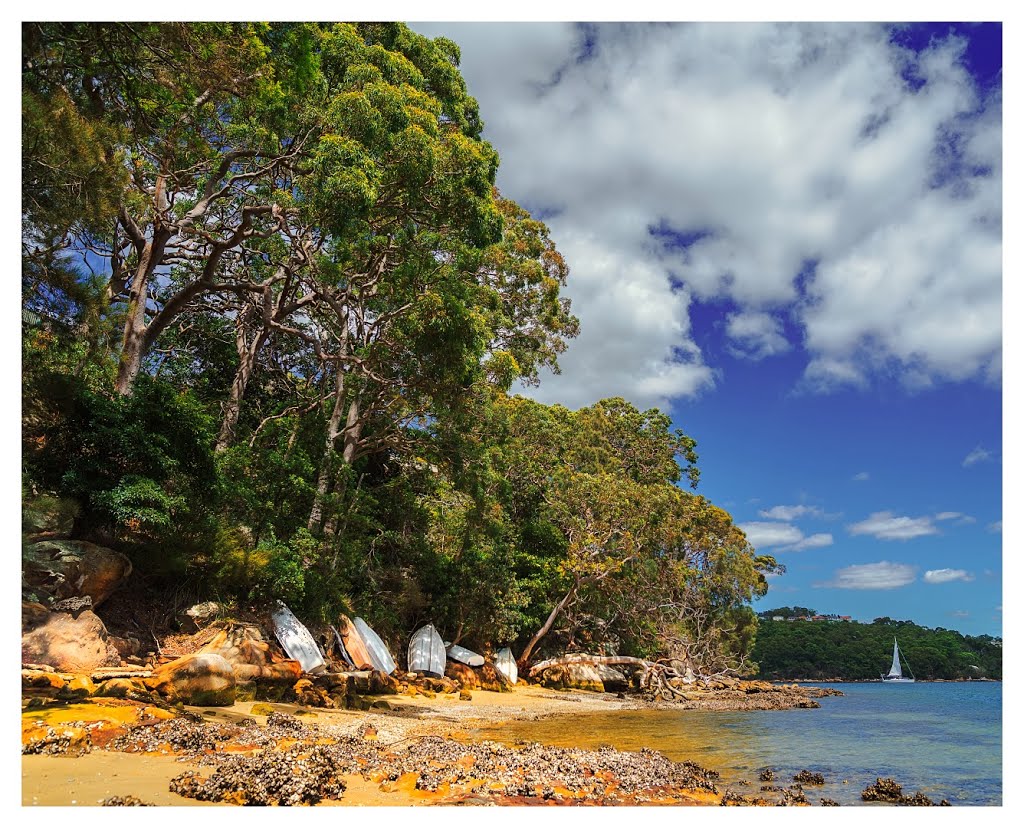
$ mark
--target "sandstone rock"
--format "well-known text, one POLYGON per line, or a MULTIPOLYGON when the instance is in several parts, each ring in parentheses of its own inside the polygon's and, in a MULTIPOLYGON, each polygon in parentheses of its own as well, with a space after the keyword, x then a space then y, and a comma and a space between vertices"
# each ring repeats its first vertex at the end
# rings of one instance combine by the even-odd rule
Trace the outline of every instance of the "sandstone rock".
POLYGON ((74 500, 44 495, 22 504, 22 531, 34 540, 48 538, 65 538, 71 535, 75 519, 79 513, 79 506, 74 500))
POLYGON ((208 626, 219 617, 223 609, 219 602, 207 601, 190 607, 176 615, 176 619, 182 631, 190 633, 194 633, 208 626))
POLYGON ((201 648, 200 652, 221 656, 231 665, 237 681, 244 682, 254 681, 262 685, 276 685, 280 688, 290 688, 302 676, 302 669, 297 661, 286 659, 279 655, 264 638, 259 628, 248 624, 228 624, 216 634, 208 644, 201 648))
POLYGON ((63 688, 59 691, 58 696, 62 698, 76 698, 74 699, 88 698, 96 693, 97 688, 88 675, 73 675, 65 684, 63 688))
POLYGON ((462 689, 459 694, 460 701, 472 701, 472 694, 470 690, 466 689, 462 689))
POLYGON ((273 707, 271 705, 264 703, 258 703, 253 705, 250 711, 251 715, 268 716, 275 712, 273 707))
POLYGON ((99 697, 124 698, 130 694, 135 693, 145 693, 146 689, 142 682, 138 679, 117 677, 105 680, 96 689, 94 696, 99 697))
POLYGON ((573 664, 569 663, 550 667, 541 673, 540 682, 543 686, 553 689, 576 689, 597 692, 604 692, 605 688, 600 673, 595 666, 588 664, 573 664))
POLYGON ((116 551, 84 541, 74 540, 44 540, 23 548, 22 563, 23 590, 29 590, 54 600, 76 597, 90 596, 93 606, 99 606, 131 574, 132 566, 127 557, 116 551))
POLYGON ((180 701, 186 704, 206 706, 230 706, 235 700, 236 677, 230 663, 220 655, 201 652, 182 657, 157 668, 151 677, 144 680, 146 686, 173 701, 180 701))
POLYGON ((87 672, 99 667, 120 665, 120 657, 115 648, 111 645, 107 631, 101 620, 92 611, 84 611, 76 618, 60 613, 50 613, 44 623, 22 636, 22 661, 49 664, 59 671, 72 672, 83 671, 87 672))
POLYGON ((462 688, 471 690, 478 689, 496 692, 502 692, 510 690, 511 686, 505 677, 494 668, 492 664, 486 663, 481 667, 475 668, 453 661, 449 661, 446 666, 445 676, 458 682, 462 688))
POLYGON ((50 614, 50 610, 42 604, 37 602, 22 602, 22 632, 23 634, 45 623, 50 614))

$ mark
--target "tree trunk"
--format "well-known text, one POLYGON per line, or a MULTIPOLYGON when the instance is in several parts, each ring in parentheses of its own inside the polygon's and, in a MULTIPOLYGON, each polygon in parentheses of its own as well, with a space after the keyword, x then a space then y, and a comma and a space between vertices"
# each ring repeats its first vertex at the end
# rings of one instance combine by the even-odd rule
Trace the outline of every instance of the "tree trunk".
POLYGON ((148 283, 155 264, 154 244, 150 241, 145 247, 141 254, 132 282, 124 326, 121 351, 115 387, 116 393, 127 396, 131 394, 133 384, 140 370, 144 352, 146 327, 145 316, 148 283))
POLYGON ((557 617, 568 604, 576 594, 580 585, 578 581, 569 591, 563 599, 555 606, 542 626, 527 644, 518 660, 518 665, 520 670, 524 670, 534 649, 542 638, 548 633, 557 617))
POLYGON ((225 404, 223 418, 215 448, 216 453, 223 452, 233 441, 246 388, 254 369, 257 358, 270 333, 263 327, 252 343, 247 345, 245 339, 244 323, 240 321, 240 330, 236 342, 240 361, 232 385, 228 399, 225 404))
POLYGON ((358 448, 362 430, 362 424, 359 420, 359 402, 357 397, 352 400, 349 407, 344 434, 344 447, 343 456, 345 463, 351 465, 355 458, 355 454, 358 448))
POLYGON ((336 376, 336 384, 332 412, 328 425, 323 458, 317 484, 317 488, 307 525, 307 529, 312 533, 318 531, 323 521, 324 500, 330 487, 330 467, 333 459, 335 442, 341 431, 341 423, 344 406, 344 374, 339 364, 336 376))

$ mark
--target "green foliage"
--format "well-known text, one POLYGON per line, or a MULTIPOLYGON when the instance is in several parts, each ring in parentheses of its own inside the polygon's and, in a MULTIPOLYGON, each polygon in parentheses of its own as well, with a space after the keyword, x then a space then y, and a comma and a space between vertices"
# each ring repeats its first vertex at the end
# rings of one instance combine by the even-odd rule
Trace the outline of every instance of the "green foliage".
POLYGON ((876 679, 886 672, 891 662, 893 635, 897 637, 901 653, 916 679, 1002 678, 1002 641, 988 636, 965 636, 953 630, 922 627, 908 621, 895 623, 888 619, 877 619, 871 624, 817 621, 761 621, 753 656, 759 665, 761 676, 771 679, 798 679, 819 680, 833 678, 852 680, 876 679))

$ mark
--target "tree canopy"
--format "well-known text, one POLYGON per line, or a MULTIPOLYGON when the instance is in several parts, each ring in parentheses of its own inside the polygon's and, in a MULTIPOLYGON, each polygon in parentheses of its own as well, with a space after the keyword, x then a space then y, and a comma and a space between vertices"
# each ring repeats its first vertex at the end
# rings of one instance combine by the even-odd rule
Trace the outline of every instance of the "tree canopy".
POLYGON ((397 23, 36 23, 23 26, 23 479, 25 491, 71 498, 79 505, 75 533, 124 550, 144 572, 184 595, 259 603, 280 597, 311 619, 332 620, 340 609, 370 617, 385 634, 401 638, 429 619, 449 638, 483 649, 513 644, 525 662, 544 647, 672 654, 707 672, 747 670, 756 622, 748 602, 764 593, 775 560, 757 554, 728 514, 689 490, 698 484, 696 442, 661 412, 611 398, 574 411, 515 396, 514 387, 536 385, 579 330, 563 291, 570 271, 545 225, 494 187, 498 160, 458 68, 459 47, 444 38, 428 39, 397 23))

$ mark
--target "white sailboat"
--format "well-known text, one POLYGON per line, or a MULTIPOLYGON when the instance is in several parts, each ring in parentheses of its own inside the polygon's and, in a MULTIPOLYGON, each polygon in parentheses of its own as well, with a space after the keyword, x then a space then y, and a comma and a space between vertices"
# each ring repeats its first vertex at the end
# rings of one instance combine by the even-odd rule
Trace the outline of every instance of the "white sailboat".
MULTIPOLYGON (((894 643, 892 663, 889 672, 881 677, 882 682, 897 683, 914 683, 915 679, 911 670, 911 677, 904 677, 902 671, 900 661, 900 653, 896 639, 894 637, 894 643)), ((910 671, 908 662, 908 671, 910 671)))

